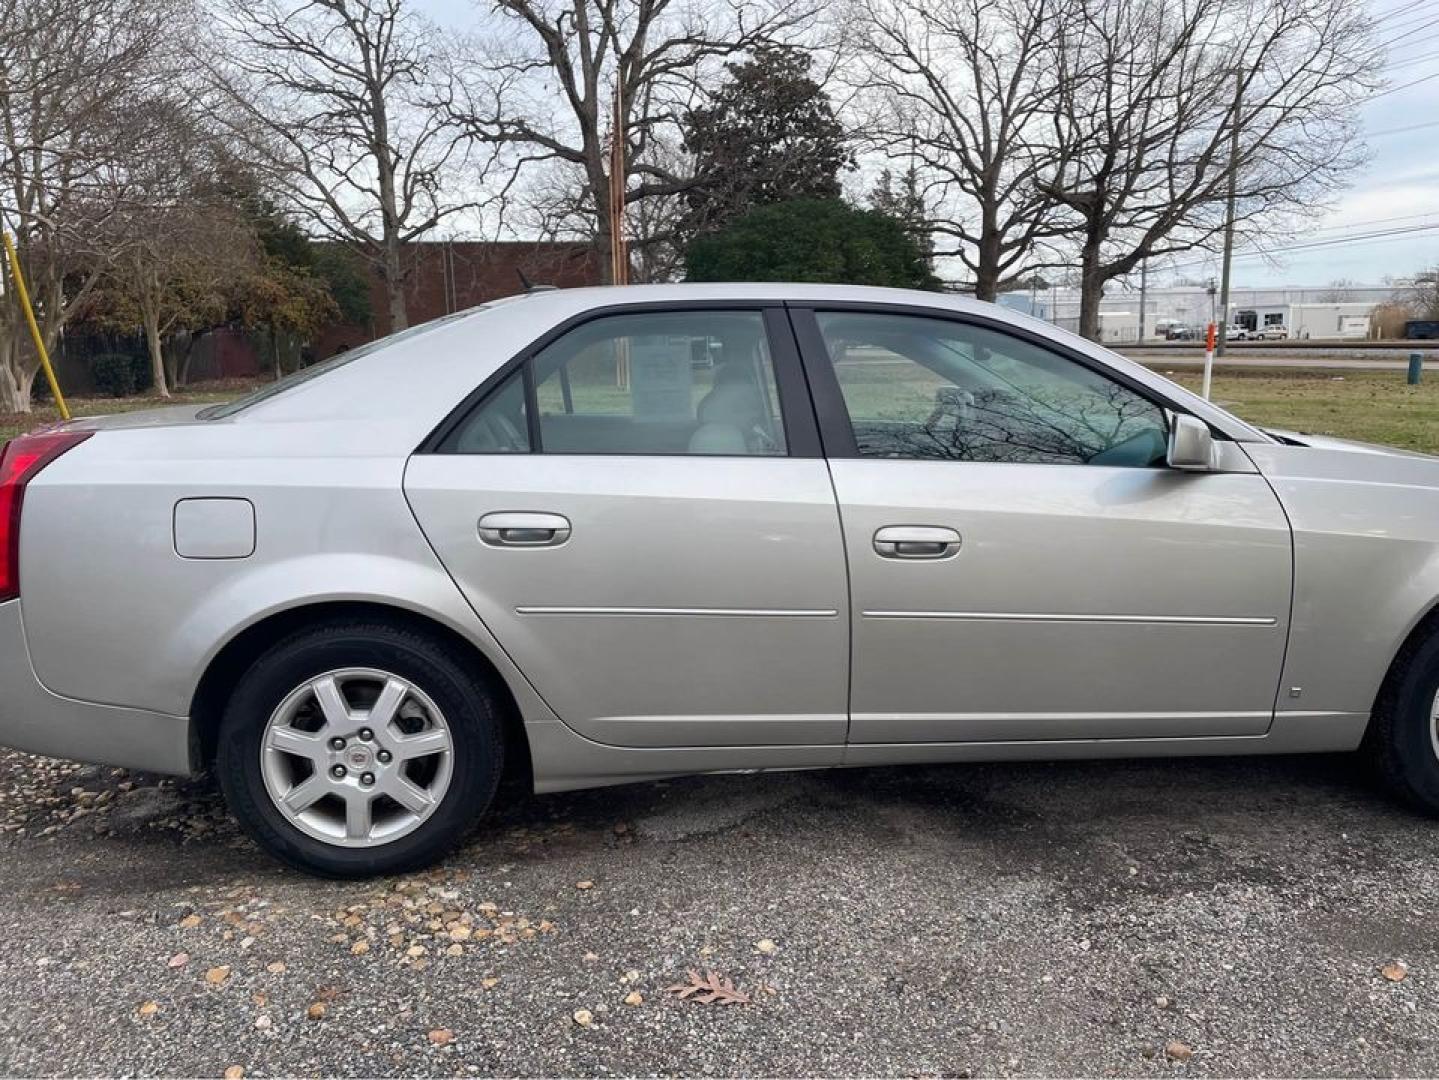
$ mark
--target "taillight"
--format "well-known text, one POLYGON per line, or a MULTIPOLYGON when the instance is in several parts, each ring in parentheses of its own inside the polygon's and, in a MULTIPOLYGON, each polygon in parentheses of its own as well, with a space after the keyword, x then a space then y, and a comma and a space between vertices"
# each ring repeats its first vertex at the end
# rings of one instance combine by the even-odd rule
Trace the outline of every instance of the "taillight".
POLYGON ((26 484, 46 466, 64 453, 89 437, 90 432, 54 431, 19 436, 6 443, 0 451, 0 602, 16 599, 19 594, 19 541, 22 506, 26 484))

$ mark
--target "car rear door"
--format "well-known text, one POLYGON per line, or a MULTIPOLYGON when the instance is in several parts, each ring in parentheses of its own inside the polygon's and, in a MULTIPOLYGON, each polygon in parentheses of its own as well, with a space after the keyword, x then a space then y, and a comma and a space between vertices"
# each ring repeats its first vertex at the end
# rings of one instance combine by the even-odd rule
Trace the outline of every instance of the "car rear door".
POLYGON ((1166 414, 1140 389, 1035 337, 991 324, 914 311, 796 309, 794 313, 843 519, 851 582, 853 647, 851 744, 1150 738, 1263 734, 1271 723, 1288 631, 1291 585, 1291 532, 1276 496, 1236 445, 1225 445, 1226 472, 1184 473, 1165 467, 1166 414))
POLYGON ((632 307, 602 311, 554 331, 505 367, 406 469, 405 491, 423 531, 470 602, 517 665, 566 725, 597 742, 632 747, 842 744, 847 726, 848 637, 846 568, 835 501, 788 322, 780 305, 632 307))

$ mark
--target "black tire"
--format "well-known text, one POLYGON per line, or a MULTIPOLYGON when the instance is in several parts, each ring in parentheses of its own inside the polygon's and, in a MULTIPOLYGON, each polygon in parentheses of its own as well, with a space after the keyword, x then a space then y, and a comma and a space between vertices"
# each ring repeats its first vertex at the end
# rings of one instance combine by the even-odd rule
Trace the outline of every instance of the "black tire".
POLYGON ((1365 738, 1365 749, 1383 785, 1398 798, 1424 813, 1439 817, 1439 754, 1436 750, 1433 712, 1439 689, 1439 633, 1434 633, 1404 647, 1381 692, 1365 738))
POLYGON ((444 856, 466 836, 494 799, 505 760, 500 698, 447 647, 411 629, 372 620, 331 622, 299 631, 271 647, 241 676, 224 710, 219 733, 216 772, 227 804, 246 832, 264 849, 285 864, 309 873, 338 878, 355 878, 407 872, 427 866, 444 856), (269 718, 285 696, 307 680, 328 671, 353 667, 374 667, 407 679, 428 696, 444 715, 452 738, 453 765, 449 785, 436 809, 411 832, 386 844, 361 848, 343 848, 308 835, 284 816, 268 795, 261 767, 261 741, 269 718))

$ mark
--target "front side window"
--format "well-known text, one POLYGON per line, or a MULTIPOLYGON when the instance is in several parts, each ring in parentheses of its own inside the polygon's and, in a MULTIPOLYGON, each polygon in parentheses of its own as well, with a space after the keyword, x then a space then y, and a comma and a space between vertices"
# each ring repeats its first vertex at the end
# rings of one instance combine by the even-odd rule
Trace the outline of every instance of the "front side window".
POLYGON ((1036 344, 984 327, 919 316, 872 313, 821 312, 816 315, 850 417, 859 454, 866 457, 925 459, 998 463, 1080 464, 1141 467, 1164 463, 1167 445, 1167 420, 1160 406, 1101 374, 1036 344))
POLYGON ((785 434, 762 314, 757 311, 636 312, 600 317, 562 335, 526 361, 534 402, 526 404, 521 371, 489 395, 449 442, 458 453, 533 449, 544 453, 654 455, 785 455, 785 434), (537 418, 538 446, 530 447, 525 426, 531 406, 537 418))

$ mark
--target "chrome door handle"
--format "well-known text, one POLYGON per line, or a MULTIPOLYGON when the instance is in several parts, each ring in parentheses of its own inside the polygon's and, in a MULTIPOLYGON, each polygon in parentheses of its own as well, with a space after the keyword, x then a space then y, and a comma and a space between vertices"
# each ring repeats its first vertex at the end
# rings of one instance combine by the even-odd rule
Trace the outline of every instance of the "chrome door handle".
POLYGON ((962 540, 958 532, 950 528, 927 526, 890 526, 877 529, 873 539, 874 550, 882 557, 896 559, 931 560, 951 558, 959 552, 962 540))
POLYGON ((559 514, 527 512, 497 512, 484 515, 478 522, 479 537, 486 545, 508 547, 538 547, 557 546, 566 542, 571 535, 571 525, 568 519, 559 514))

